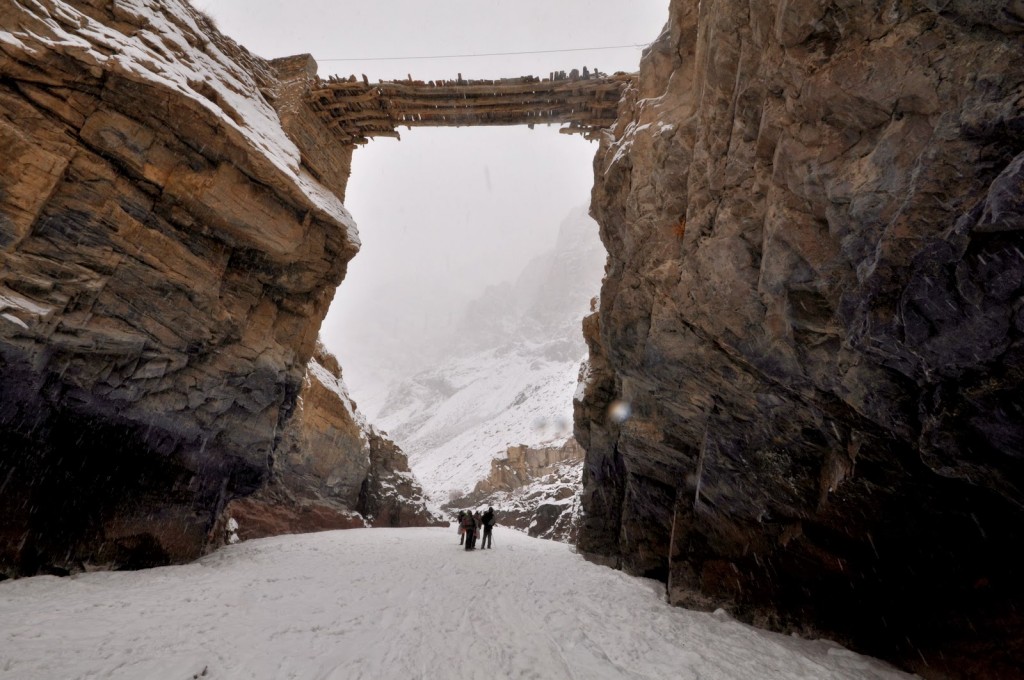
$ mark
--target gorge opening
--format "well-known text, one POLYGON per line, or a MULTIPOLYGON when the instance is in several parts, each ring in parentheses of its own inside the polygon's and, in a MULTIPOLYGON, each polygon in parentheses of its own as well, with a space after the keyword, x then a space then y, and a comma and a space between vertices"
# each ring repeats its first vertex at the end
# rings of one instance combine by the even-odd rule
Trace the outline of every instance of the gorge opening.
MULTIPOLYGON (((580 135, 564 135, 539 119, 538 125, 506 127, 398 128, 402 141, 378 138, 355 147, 345 201, 360 230, 361 252, 353 259, 320 332, 326 347, 338 356, 353 399, 370 421, 380 425, 379 413, 388 406, 389 388, 437 364, 468 304, 478 314, 514 289, 521 268, 555 246, 561 223, 571 218, 590 223, 587 250, 601 250, 596 225, 585 215, 593 178, 592 162, 597 146, 580 135)), ((518 79, 527 74, 543 80, 564 71, 565 77, 636 72, 643 46, 662 30, 667 8, 610 2, 601 4, 574 2, 483 9, 466 2, 426 9, 411 2, 385 14, 364 9, 343 14, 337 7, 316 6, 317 26, 297 22, 295 12, 237 2, 197 4, 217 21, 220 28, 259 55, 270 58, 307 52, 316 59, 323 90, 352 81, 353 88, 388 80, 401 89, 405 82, 474 82, 480 79, 518 79), (327 28, 358 23, 360 30, 345 30, 346 41, 340 43, 327 28), (419 58, 425 55, 473 55, 462 58, 419 58), (364 61, 332 58, 352 55, 372 57, 364 61), (603 20, 609 15, 621 18, 615 25, 603 20)), ((508 444, 534 444, 571 433, 571 399, 577 375, 576 367, 561 372, 562 413, 530 416, 526 433, 513 434, 488 456, 499 454, 508 444)), ((567 347, 542 351, 577 355, 575 365, 586 355, 578 318, 588 309, 586 301, 574 320, 566 319, 573 337, 564 339, 567 347)), ((452 477, 432 492, 468 491, 473 481, 452 477)), ((496 446, 505 425, 466 447, 496 446)), ((495 398, 509 406, 529 398, 518 390, 495 398)), ((382 427, 406 450, 405 433, 388 425, 382 427)), ((486 476, 487 461, 469 464, 468 475, 486 476)), ((588 286, 587 300, 598 293, 600 270, 588 286)), ((507 386, 531 368, 529 364, 504 381, 507 386)), ((499 347, 511 338, 491 337, 492 346, 499 347)), ((322 102, 326 108, 337 93, 327 92, 322 102)), ((451 346, 450 356, 471 351, 451 346)), ((440 382, 426 389, 452 390, 440 382)))

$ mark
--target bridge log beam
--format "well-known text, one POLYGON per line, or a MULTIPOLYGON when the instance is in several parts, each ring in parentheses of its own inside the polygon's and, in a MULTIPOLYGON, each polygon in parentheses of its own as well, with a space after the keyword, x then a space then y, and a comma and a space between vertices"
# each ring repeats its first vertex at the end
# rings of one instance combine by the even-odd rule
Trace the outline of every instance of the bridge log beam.
POLYGON ((594 74, 586 78, 562 78, 542 79, 531 76, 498 80, 414 81, 392 81, 373 84, 356 78, 319 80, 309 87, 309 103, 340 141, 348 145, 364 144, 372 137, 398 137, 397 127, 454 126, 493 126, 551 124, 566 124, 561 132, 592 137, 615 122, 619 100, 627 87, 634 82, 635 75, 619 73, 614 75, 594 74))

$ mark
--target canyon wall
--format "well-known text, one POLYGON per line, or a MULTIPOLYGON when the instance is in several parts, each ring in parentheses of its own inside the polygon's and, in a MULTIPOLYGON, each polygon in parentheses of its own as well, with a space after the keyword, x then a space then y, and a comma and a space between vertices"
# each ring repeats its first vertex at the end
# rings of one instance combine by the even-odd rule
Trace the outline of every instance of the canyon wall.
MULTIPOLYGON (((295 446, 325 444, 316 432, 301 434, 290 424, 300 395, 312 387, 306 373, 322 318, 359 244, 354 224, 342 204, 352 150, 336 143, 308 106, 304 94, 316 66, 308 56, 266 63, 224 37, 184 0, 154 3, 141 0, 11 3, 0 4, 0 386, 0 575, 72 570, 100 566, 138 567, 194 558, 216 539, 215 524, 228 502, 266 488, 273 472, 322 481, 355 510, 365 478, 328 460, 303 461, 295 446)), ((341 428, 360 459, 366 461, 365 438, 351 422, 341 428)), ((322 424, 307 412, 304 422, 314 430, 322 424)))
POLYGON ((760 2, 673 0, 665 32, 645 53, 638 85, 627 93, 617 127, 603 138, 595 163, 593 206, 610 259, 597 313, 584 323, 592 358, 576 406, 576 435, 587 451, 579 549, 596 560, 666 581, 670 602, 704 608, 724 607, 743 619, 781 630, 825 634, 933 677, 1019 677, 1024 663, 1019 546, 1024 535, 1024 388, 1024 238, 1024 7, 1018 2, 779 0, 760 2))

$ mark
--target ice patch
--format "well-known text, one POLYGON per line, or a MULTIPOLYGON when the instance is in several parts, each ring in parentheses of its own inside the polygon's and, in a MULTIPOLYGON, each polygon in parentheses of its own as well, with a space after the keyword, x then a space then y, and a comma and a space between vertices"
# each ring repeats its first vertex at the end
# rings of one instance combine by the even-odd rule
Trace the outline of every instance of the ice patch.
POLYGON ((34 316, 44 316, 52 311, 52 307, 38 303, 27 298, 8 289, 0 290, 0 311, 9 310, 15 310, 24 312, 34 316))
POLYGON ((22 328, 27 330, 29 327, 25 322, 18 318, 10 314, 6 313, 1 313, 0 317, 22 328))

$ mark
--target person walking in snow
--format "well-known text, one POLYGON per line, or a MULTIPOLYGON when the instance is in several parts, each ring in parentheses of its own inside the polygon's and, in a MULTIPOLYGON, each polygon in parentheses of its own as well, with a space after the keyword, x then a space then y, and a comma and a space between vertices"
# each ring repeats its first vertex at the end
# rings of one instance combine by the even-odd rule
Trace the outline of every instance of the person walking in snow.
POLYGON ((466 514, 464 511, 460 511, 458 515, 458 529, 457 531, 460 537, 460 541, 459 545, 464 545, 466 531, 464 523, 464 519, 466 514))
POLYGON ((463 521, 463 526, 465 529, 465 550, 473 550, 474 548, 476 528, 477 524, 472 514, 466 511, 463 521))
POLYGON ((493 507, 488 507, 488 509, 482 516, 483 533, 481 543, 481 549, 488 549, 492 547, 492 530, 495 520, 493 507))
POLYGON ((473 512, 473 516, 476 528, 476 532, 474 536, 474 548, 477 548, 476 543, 479 539, 482 529, 483 524, 480 511, 473 512))

